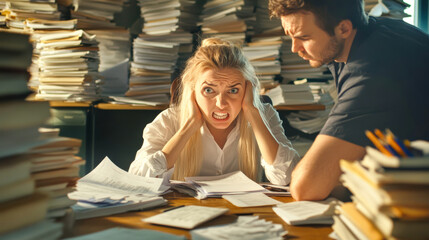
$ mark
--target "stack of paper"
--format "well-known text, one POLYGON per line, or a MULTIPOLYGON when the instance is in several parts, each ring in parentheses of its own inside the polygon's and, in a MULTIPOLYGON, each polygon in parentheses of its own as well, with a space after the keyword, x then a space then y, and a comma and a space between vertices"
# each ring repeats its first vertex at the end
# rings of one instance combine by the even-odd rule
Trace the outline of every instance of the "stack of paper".
POLYGON ((6 1, 7 10, 3 13, 6 15, 6 24, 9 28, 13 28, 22 29, 26 27, 26 19, 60 20, 60 11, 58 11, 58 6, 55 0, 43 1, 36 1, 24 0, 22 1, 6 1))
POLYGON ((366 147, 367 154, 361 162, 351 162, 344 160, 340 160, 340 167, 344 173, 341 177, 343 183, 353 194, 353 202, 342 205, 339 209, 340 213, 336 219, 334 226, 335 232, 342 237, 346 235, 355 238, 362 236, 369 239, 427 239, 429 235, 427 230, 429 223, 429 142, 423 141, 412 141, 410 149, 421 156, 405 157, 395 157, 387 156, 377 150, 370 147, 366 147))
POLYGON ((256 7, 255 14, 256 18, 255 33, 258 34, 268 33, 273 32, 277 32, 282 33, 282 29, 280 19, 275 18, 271 18, 269 13, 268 6, 268 0, 256 0, 256 7))
POLYGON ((131 65, 130 89, 126 92, 126 96, 132 97, 136 100, 142 100, 149 101, 148 94, 155 100, 157 104, 168 104, 168 102, 162 102, 169 93, 173 74, 179 70, 176 68, 179 57, 182 53, 189 56, 192 50, 192 46, 193 34, 184 32, 177 32, 162 36, 157 36, 141 35, 134 40, 133 47, 134 59, 131 65), (160 97, 159 93, 165 96, 160 97))
POLYGON ((72 18, 78 19, 78 28, 87 29, 114 29, 118 28, 117 26, 128 28, 138 19, 139 13, 136 0, 125 0, 109 1, 87 0, 78 0, 73 2, 72 18))
POLYGON ((141 16, 144 20, 144 22, 142 31, 146 34, 151 35, 167 35, 181 29, 186 32, 195 32, 199 15, 202 5, 202 1, 194 0, 161 0, 157 1, 139 0, 141 16))
POLYGON ((283 228, 282 224, 274 224, 270 222, 263 219, 259 219, 258 216, 239 216, 236 222, 229 224, 204 228, 197 229, 191 231, 192 239, 196 240, 200 240, 233 239, 246 239, 250 240, 265 239, 279 239, 277 240, 283 239, 287 232, 283 228))
POLYGON ((312 83, 308 83, 315 100, 318 104, 322 104, 325 106, 325 110, 315 111, 298 111, 290 113, 285 116, 288 120, 291 126, 296 129, 306 134, 314 134, 319 132, 323 127, 328 118, 330 112, 335 102, 333 98, 334 97, 336 98, 336 89, 334 92, 333 96, 331 96, 331 89, 336 87, 332 80, 328 82, 312 83))
POLYGON ((335 207, 339 202, 333 198, 329 198, 322 201, 300 201, 281 204, 273 207, 273 211, 280 217, 288 224, 293 225, 318 224, 332 224, 335 207))
POLYGON ((314 97, 308 84, 293 85, 291 84, 280 84, 280 85, 272 89, 268 92, 266 94, 270 97, 272 101, 274 106, 281 105, 293 105, 308 104, 312 104, 316 103, 314 97))
POLYGON ((99 98, 95 80, 99 78, 98 72, 99 60, 97 42, 94 35, 90 35, 82 30, 76 30, 62 31, 54 31, 38 32, 33 35, 34 39, 37 41, 36 48, 39 52, 39 69, 40 67, 39 80, 40 84, 38 88, 36 99, 77 101, 92 101, 99 98))
POLYGON ((37 225, 45 220, 50 197, 45 194, 35 191, 35 180, 31 177, 32 162, 33 158, 27 155, 28 151, 33 148, 44 144, 46 140, 40 138, 39 127, 43 126, 50 117, 50 110, 48 102, 29 102, 24 99, 29 93, 25 84, 20 84, 20 78, 14 77, 14 74, 19 75, 25 72, 31 62, 31 55, 32 49, 28 35, 13 33, 0 32, 0 55, 6 57, 0 60, 0 148, 0 239, 38 239, 32 236, 47 236, 58 237, 62 235, 62 224, 47 223, 49 228, 41 227, 37 225), (27 227, 33 228, 36 224, 38 231, 29 233, 27 227), (20 238, 24 235, 31 238, 20 238), (5 75, 11 78, 3 79, 5 75), (14 79, 19 83, 13 84, 14 79))
POLYGON ((88 30, 88 33, 96 36, 98 43, 100 60, 99 71, 101 76, 102 76, 99 82, 100 90, 100 95, 105 96, 123 96, 128 89, 129 69, 130 47, 131 49, 130 35, 129 30, 121 29, 111 29, 105 30, 88 30))
POLYGON ((80 219, 104 216, 135 210, 140 210, 166 204, 166 200, 159 196, 170 188, 162 184, 164 179, 156 178, 151 178, 143 177, 131 174, 117 167, 107 156, 97 167, 88 174, 77 181, 77 191, 68 194, 69 198, 79 202, 73 206, 76 219, 80 219))
POLYGON ((186 177, 185 182, 177 181, 171 181, 171 187, 177 190, 191 195, 199 199, 203 199, 209 197, 221 197, 222 195, 237 194, 241 194, 255 192, 269 192, 267 190, 255 182, 248 178, 245 174, 240 171, 231 173, 217 176, 206 176, 186 177))
POLYGON ((251 41, 243 47, 243 51, 244 55, 248 58, 255 69, 255 71, 259 78, 261 84, 261 88, 266 89, 272 88, 279 83, 275 80, 277 75, 279 75, 281 71, 280 57, 281 37, 257 36, 259 37, 252 37, 251 41))
POLYGON ((210 0, 205 3, 204 8, 201 14, 199 24, 202 28, 203 33, 202 38, 217 37, 226 40, 232 41, 240 44, 244 43, 246 35, 251 35, 253 32, 253 26, 255 21, 254 16, 254 4, 252 1, 238 0, 231 1, 227 0, 210 0))
POLYGON ((75 155, 79 152, 81 144, 81 140, 72 138, 54 136, 45 138, 46 143, 30 150, 24 154, 17 157, 15 159, 31 159, 31 177, 35 180, 36 190, 45 193, 51 197, 48 203, 48 211, 47 216, 51 218, 64 217, 68 211, 70 213, 70 207, 77 202, 69 199, 66 195, 75 190, 71 187, 74 186, 79 175, 80 166, 84 165, 86 161, 75 155))

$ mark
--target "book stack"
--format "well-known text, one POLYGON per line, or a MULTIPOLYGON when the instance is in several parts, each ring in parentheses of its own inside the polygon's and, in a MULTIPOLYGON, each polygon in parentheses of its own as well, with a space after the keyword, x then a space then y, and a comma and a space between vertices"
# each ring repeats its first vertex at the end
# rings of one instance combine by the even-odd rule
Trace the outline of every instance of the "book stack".
POLYGON ((305 60, 301 58, 298 54, 291 51, 292 43, 292 39, 288 36, 282 36, 283 43, 280 50, 281 54, 281 75, 283 80, 282 83, 288 83, 288 82, 301 79, 314 80, 320 81, 321 80, 327 80, 332 79, 332 76, 328 69, 326 65, 316 68, 311 67, 309 63, 305 60))
POLYGON ((411 16, 404 12, 406 8, 410 7, 410 5, 402 0, 365 0, 365 10, 370 16, 379 17, 381 16, 386 17, 398 19, 402 19, 407 17, 411 16))
POLYGON ((78 19, 78 29, 115 29, 118 27, 129 28, 138 19, 139 15, 137 4, 136 0, 120 0, 116 1, 112 0, 79 0, 74 2, 71 14, 72 19, 78 19))
POLYGON ((64 217, 69 212, 71 212, 71 207, 75 202, 67 198, 67 193, 74 191, 73 187, 78 179, 80 166, 84 165, 85 161, 76 155, 79 151, 82 141, 78 139, 63 137, 58 137, 59 129, 38 129, 42 132, 42 136, 46 143, 40 146, 31 149, 18 158, 24 158, 31 159, 31 175, 35 182, 36 190, 45 193, 50 196, 47 215, 48 218, 57 218, 64 217))
POLYGON ((39 56, 39 83, 36 99, 49 100, 57 100, 81 102, 82 101, 93 101, 99 99, 96 82, 99 77, 98 71, 99 59, 97 42, 95 36, 89 34, 82 30, 55 30, 51 31, 38 31, 33 34, 39 56))
POLYGON ((250 42, 247 43, 243 48, 243 52, 246 57, 250 60, 250 62, 255 69, 255 71, 259 78, 262 89, 270 89, 276 86, 278 83, 277 79, 281 71, 281 66, 279 58, 280 54, 279 51, 282 43, 281 38, 276 36, 272 37, 263 36, 259 35, 258 37, 252 37, 250 42))
POLYGON ((353 202, 344 204, 338 209, 339 213, 335 218, 334 230, 341 239, 429 239, 429 233, 427 229, 429 225, 429 142, 421 141, 415 141, 410 143, 409 147, 402 144, 400 140, 395 139, 396 144, 406 156, 388 156, 387 152, 398 152, 388 149, 395 144, 380 145, 388 151, 384 153, 371 147, 366 147, 367 153, 361 162, 351 162, 341 159, 340 166, 344 173, 341 177, 343 183, 353 194, 353 202))
POLYGON ((42 145, 44 141, 40 139, 38 128, 44 124, 50 116, 49 104, 45 102, 32 102, 24 101, 29 92, 25 82, 25 76, 30 76, 26 72, 31 62, 32 46, 29 42, 29 35, 6 32, 0 32, 0 51, 3 61, 0 60, 0 116, 0 171, 0 219, 2 223, 0 227, 0 238, 11 239, 42 239, 46 237, 59 238, 62 233, 62 224, 45 220, 48 206, 49 196, 35 191, 35 183, 31 176, 31 158, 20 158, 20 156, 35 147, 42 145), (28 229, 38 229, 37 233, 28 229))
POLYGON ((255 22, 254 11, 255 7, 253 1, 238 0, 230 1, 226 0, 210 0, 206 2, 202 11, 199 24, 202 28, 202 38, 216 37, 239 44, 243 44, 245 41, 246 35, 251 35, 254 33, 253 26, 255 22))

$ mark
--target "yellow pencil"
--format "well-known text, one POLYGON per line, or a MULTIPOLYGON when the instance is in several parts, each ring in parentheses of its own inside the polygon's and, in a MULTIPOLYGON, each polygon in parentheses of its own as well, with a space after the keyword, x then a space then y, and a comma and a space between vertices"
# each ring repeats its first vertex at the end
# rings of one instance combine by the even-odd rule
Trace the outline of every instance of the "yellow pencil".
POLYGON ((366 135, 371 141, 379 151, 388 156, 393 156, 379 141, 377 138, 371 131, 367 130, 365 132, 366 135))

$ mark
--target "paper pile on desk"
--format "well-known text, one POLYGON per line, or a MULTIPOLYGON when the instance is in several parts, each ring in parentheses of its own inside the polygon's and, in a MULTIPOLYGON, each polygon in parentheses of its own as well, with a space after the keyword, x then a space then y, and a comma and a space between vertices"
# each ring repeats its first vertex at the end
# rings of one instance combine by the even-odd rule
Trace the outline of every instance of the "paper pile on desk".
POLYGON ((207 176, 187 177, 185 178, 186 182, 178 181, 171 181, 171 187, 175 189, 180 192, 188 194, 198 199, 204 199, 208 197, 221 197, 222 195, 237 194, 241 194, 253 192, 269 192, 267 190, 255 182, 248 178, 245 174, 240 171, 235 172, 217 176, 207 176))
POLYGON ((77 204, 73 206, 76 219, 81 219, 109 215, 134 210, 139 210, 153 207, 165 204, 166 200, 159 196, 169 189, 169 186, 162 185, 163 179, 155 178, 150 178, 134 175, 123 170, 117 167, 107 156, 96 168, 77 182, 77 191, 73 192, 68 195, 70 199, 78 200, 77 204))
POLYGON ((196 240, 223 239, 245 239, 249 240, 256 239, 268 239, 272 240, 279 239, 279 240, 284 238, 282 237, 288 233, 284 230, 282 224, 274 224, 270 222, 263 219, 259 219, 258 216, 239 216, 236 222, 230 224, 218 226, 204 228, 193 230, 191 231, 192 239, 196 240))
POLYGON ((300 201, 281 204, 273 207, 273 211, 287 223, 287 224, 292 225, 319 224, 333 224, 333 218, 335 207, 339 201, 333 198, 329 198, 323 201, 300 201))

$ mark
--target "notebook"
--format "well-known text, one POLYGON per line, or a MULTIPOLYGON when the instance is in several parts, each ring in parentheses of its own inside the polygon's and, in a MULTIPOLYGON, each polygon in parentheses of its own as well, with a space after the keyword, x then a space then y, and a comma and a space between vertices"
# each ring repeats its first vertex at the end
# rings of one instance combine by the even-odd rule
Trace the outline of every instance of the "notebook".
POLYGON ((202 206, 189 205, 173 209, 148 218, 143 219, 141 220, 150 223, 169 226, 187 229, 192 229, 201 224, 217 217, 229 211, 229 209, 225 208, 210 207, 202 206))

